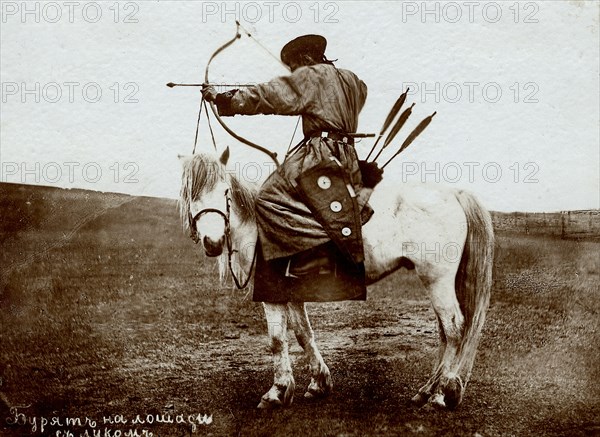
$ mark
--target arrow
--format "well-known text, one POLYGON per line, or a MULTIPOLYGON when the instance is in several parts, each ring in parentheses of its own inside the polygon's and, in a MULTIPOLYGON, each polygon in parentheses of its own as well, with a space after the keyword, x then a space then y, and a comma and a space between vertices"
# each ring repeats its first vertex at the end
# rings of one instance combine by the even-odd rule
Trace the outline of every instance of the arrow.
POLYGON ((410 145, 421 133, 430 123, 432 119, 436 114, 438 112, 434 112, 433 114, 427 117, 422 121, 419 124, 411 133, 404 142, 396 153, 381 167, 382 170, 398 155, 410 145))
POLYGON ((381 154, 387 147, 395 137, 399 131, 403 126, 411 114, 412 112, 412 108, 416 105, 414 103, 402 113, 398 119, 396 123, 386 138, 382 147, 379 152, 371 162, 375 162, 381 154))
POLYGON ((256 86, 253 84, 209 84, 183 84, 170 82, 165 85, 170 88, 177 87, 201 87, 205 86, 224 87, 247 87, 256 86))
POLYGON ((408 92, 410 88, 406 88, 408 89, 403 93, 401 95, 394 104, 384 122, 379 135, 375 143, 364 161, 367 161, 375 149, 379 141, 385 133, 389 127, 391 123, 397 114, 400 110, 405 101, 408 92))

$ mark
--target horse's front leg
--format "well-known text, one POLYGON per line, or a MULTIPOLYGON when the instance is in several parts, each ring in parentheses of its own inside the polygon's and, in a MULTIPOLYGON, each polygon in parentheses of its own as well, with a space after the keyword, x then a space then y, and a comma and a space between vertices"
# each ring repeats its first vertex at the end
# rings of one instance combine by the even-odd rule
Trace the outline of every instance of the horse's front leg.
POLYGON ((258 408, 265 409, 283 406, 288 406, 292 403, 294 394, 295 386, 288 350, 287 329, 288 317, 287 304, 277 304, 263 303, 268 326, 268 332, 270 340, 270 345, 273 356, 274 376, 274 383, 270 390, 262 396, 258 408))
POLYGON ((289 314, 290 322, 295 332, 296 337, 300 345, 304 350, 309 363, 311 374, 311 381, 304 396, 308 398, 322 397, 328 395, 331 391, 333 385, 329 370, 323 359, 315 341, 314 334, 307 315, 304 303, 288 303, 289 314))

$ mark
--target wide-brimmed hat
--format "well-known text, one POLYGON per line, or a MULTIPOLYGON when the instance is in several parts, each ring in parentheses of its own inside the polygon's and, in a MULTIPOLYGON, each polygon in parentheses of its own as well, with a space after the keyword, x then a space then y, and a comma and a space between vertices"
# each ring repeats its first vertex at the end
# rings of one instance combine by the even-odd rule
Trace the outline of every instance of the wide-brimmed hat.
POLYGON ((298 58, 299 55, 308 54, 323 58, 326 49, 327 41, 322 35, 308 34, 310 35, 304 35, 296 38, 287 43, 282 49, 280 55, 282 62, 289 66, 291 61, 298 58))

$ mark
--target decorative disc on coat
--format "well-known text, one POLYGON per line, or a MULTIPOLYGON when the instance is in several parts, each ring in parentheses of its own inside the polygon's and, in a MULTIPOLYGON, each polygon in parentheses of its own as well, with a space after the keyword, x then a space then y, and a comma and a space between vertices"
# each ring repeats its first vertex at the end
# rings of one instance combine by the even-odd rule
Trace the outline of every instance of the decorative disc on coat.
POLYGON ((342 204, 338 201, 332 201, 330 205, 330 209, 334 212, 340 212, 342 209, 342 204))
POLYGON ((325 190, 330 188, 331 186, 331 180, 329 177, 325 176, 320 176, 317 181, 318 186, 322 189, 325 190))

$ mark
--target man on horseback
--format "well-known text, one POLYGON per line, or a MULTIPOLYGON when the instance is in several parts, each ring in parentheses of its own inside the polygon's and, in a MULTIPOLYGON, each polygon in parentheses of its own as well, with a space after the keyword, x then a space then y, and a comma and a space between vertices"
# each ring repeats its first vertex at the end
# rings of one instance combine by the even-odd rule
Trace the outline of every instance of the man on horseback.
MULTIPOLYGON (((366 298, 361 227, 372 212, 367 204, 369 190, 364 190, 360 166, 354 146, 354 138, 358 124, 358 116, 365 103, 367 92, 366 84, 349 70, 339 69, 325 57, 326 39, 318 35, 305 35, 288 42, 281 51, 281 60, 291 69, 291 75, 276 78, 266 83, 218 94, 211 86, 203 86, 203 96, 207 100, 215 102, 221 116, 266 114, 302 116, 304 139, 288 153, 284 162, 267 180, 261 188, 256 204, 259 242, 257 264, 266 267, 256 269, 254 300, 271 302, 361 299, 366 298)), ((382 177, 374 166, 376 182, 382 177)))

